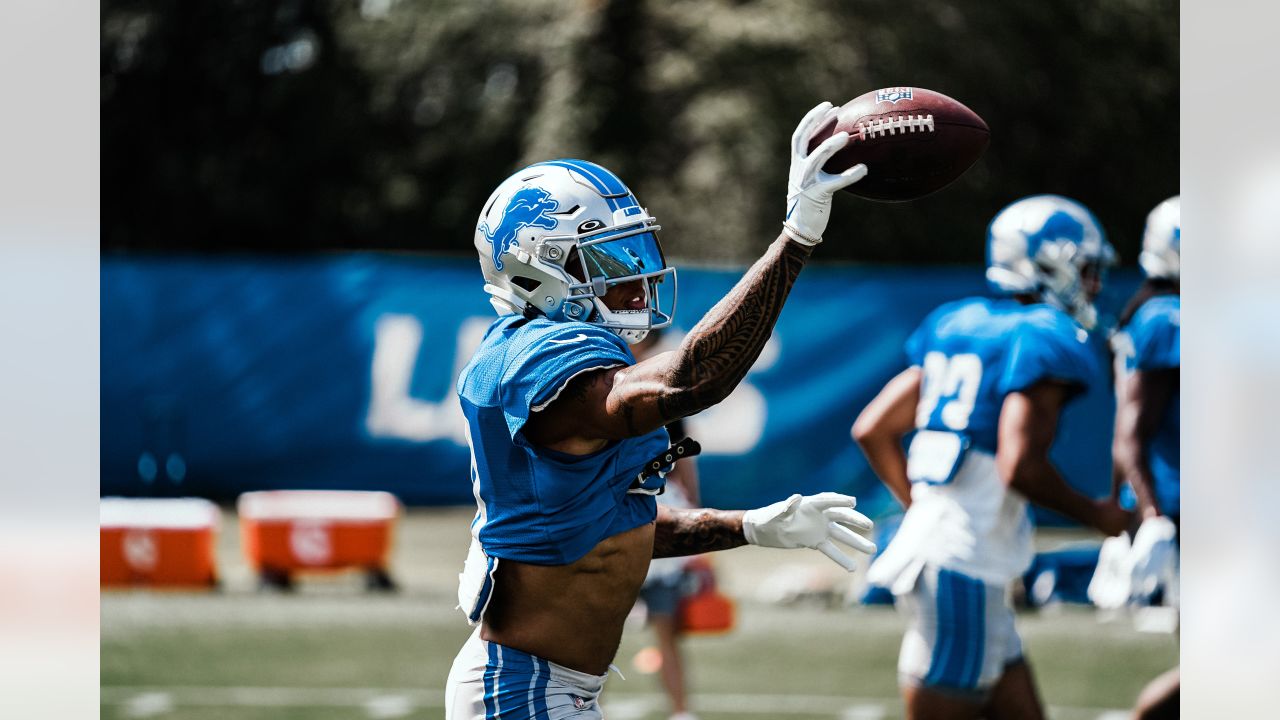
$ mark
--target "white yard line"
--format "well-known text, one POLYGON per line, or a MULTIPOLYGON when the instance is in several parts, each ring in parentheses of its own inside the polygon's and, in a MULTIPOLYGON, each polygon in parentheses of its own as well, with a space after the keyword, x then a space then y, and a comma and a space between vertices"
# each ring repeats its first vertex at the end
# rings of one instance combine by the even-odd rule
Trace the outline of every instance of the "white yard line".
MULTIPOLYGON (((363 707, 370 718, 391 718, 408 716, 417 707, 442 708, 444 701, 444 690, 413 688, 347 688, 180 686, 102 686, 101 704, 121 706, 130 717, 159 717, 179 707, 363 707)), ((878 720, 900 714, 900 700, 896 698, 875 698, 840 696, 768 694, 720 694, 694 693, 690 703, 700 711, 741 715, 785 716, 790 715, 829 715, 840 720, 878 720)), ((620 693, 615 694, 612 700, 606 694, 603 704, 610 717, 641 717, 649 710, 664 707, 665 698, 659 693, 620 693)), ((1113 720, 1129 716, 1129 711, 1111 708, 1052 706, 1048 713, 1057 720, 1113 720)))

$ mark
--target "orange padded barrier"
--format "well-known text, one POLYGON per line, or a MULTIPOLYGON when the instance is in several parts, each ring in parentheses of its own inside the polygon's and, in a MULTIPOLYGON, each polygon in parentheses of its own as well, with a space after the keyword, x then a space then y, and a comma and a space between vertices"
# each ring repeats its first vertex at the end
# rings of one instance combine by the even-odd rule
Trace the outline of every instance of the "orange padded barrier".
POLYGON ((244 493, 237 501, 243 545, 248 561, 257 569, 288 573, 293 571, 356 568, 386 568, 394 527, 400 511, 398 500, 390 493, 366 491, 267 491, 244 493))
POLYGON ((718 590, 712 565, 704 556, 695 556, 686 565, 686 571, 696 578, 696 590, 690 595, 684 597, 679 601, 677 611, 677 621, 681 632, 691 634, 717 634, 729 632, 735 625, 736 607, 734 602, 718 590))
POLYGON ((195 498, 165 499, 104 498, 100 502, 100 581, 102 587, 212 587, 217 581, 215 553, 219 518, 218 506, 206 500, 195 498))

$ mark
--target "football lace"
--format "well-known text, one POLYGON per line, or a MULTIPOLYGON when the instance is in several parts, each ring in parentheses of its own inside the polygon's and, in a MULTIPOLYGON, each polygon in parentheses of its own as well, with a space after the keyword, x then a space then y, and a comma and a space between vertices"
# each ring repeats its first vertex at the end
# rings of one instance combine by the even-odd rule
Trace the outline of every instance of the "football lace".
POLYGON ((858 127, 861 139, 868 139, 901 133, 933 132, 935 128, 932 114, 926 115, 912 115, 908 114, 873 120, 868 122, 859 122, 858 127))

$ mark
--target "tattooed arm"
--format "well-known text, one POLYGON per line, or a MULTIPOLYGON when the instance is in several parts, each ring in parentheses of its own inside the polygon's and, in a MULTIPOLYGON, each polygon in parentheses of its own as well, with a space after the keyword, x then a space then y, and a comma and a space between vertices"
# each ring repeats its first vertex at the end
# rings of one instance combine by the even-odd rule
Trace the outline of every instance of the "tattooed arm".
MULTIPOLYGON (((610 440, 640 435, 719 403, 737 386, 761 352, 795 280, 827 226, 833 194, 866 176, 867 168, 860 163, 834 176, 822 170, 828 160, 849 142, 848 132, 834 133, 810 153, 808 146, 816 131, 839 115, 839 110, 826 101, 813 108, 798 125, 791 139, 791 160, 784 230, 764 254, 717 305, 693 328, 677 350, 657 355, 629 368, 601 371, 580 380, 586 392, 558 400, 526 425, 526 435, 543 446, 578 454, 594 451, 610 440)), ((613 301, 627 301, 625 285, 618 285, 602 300, 611 308, 620 309, 613 301)))
POLYGON ((653 557, 678 556, 727 549, 748 544, 785 549, 810 548, 818 550, 850 572, 856 568, 856 561, 835 544, 841 543, 856 551, 870 555, 876 553, 876 545, 865 536, 873 532, 874 526, 870 519, 854 510, 855 498, 837 493, 827 492, 809 496, 795 495, 768 506, 747 511, 726 511, 706 509, 678 510, 659 505, 654 540, 653 557))
POLYGON ((739 383, 762 351, 789 292, 812 250, 781 234, 724 298, 690 331, 677 350, 661 353, 631 367, 595 371, 576 377, 554 403, 531 417, 525 429, 526 436, 536 444, 572 454, 586 454, 602 447, 609 440, 640 435, 721 402, 739 383))
MULTIPOLYGON (((657 409, 663 423, 698 412, 723 400, 745 376, 765 345, 786 299, 813 248, 792 241, 783 233, 720 302, 716 304, 688 334, 678 349, 666 357, 664 365, 654 369, 666 382, 666 392, 657 397, 657 409)), ((638 366, 633 370, 648 370, 638 366)))
POLYGON ((743 511, 726 511, 710 509, 675 509, 659 504, 654 541, 653 558, 691 555, 743 546, 747 544, 742 525, 743 511))

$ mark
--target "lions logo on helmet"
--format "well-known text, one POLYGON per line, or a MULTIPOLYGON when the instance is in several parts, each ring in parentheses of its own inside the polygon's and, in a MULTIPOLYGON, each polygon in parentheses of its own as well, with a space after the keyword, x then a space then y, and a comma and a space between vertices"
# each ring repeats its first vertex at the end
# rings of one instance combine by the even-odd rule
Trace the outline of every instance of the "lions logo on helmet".
POLYGON ((1083 281, 1086 269, 1091 267, 1100 273, 1115 261, 1115 253, 1096 218, 1083 204, 1062 196, 1045 194, 1023 198, 1009 205, 995 216, 988 229, 988 259, 987 280, 994 289, 1003 293, 1032 295, 1068 313, 1086 329, 1092 329, 1097 319, 1091 296, 1083 281))
POLYGON ((553 320, 587 322, 610 330, 631 343, 639 342, 651 329, 669 326, 675 309, 675 269, 667 267, 656 233, 660 228, 617 176, 601 166, 581 160, 563 159, 536 163, 513 174, 495 190, 478 219, 474 240, 492 305, 499 314, 542 314, 553 320), (610 309, 602 299, 613 286, 639 282, 646 307, 642 309, 610 309))
POLYGON ((502 255, 517 245, 516 234, 525 227, 537 227, 547 229, 554 229, 557 222, 546 214, 559 208, 559 203, 551 198, 546 190, 536 187, 526 187, 517 191, 508 203, 496 227, 491 231, 487 223, 481 222, 480 230, 491 244, 494 265, 499 270, 503 269, 502 255))
POLYGON ((1142 249, 1139 258, 1139 263, 1145 275, 1153 279, 1178 280, 1180 273, 1180 196, 1175 196, 1165 200, 1149 213, 1144 231, 1142 249))

